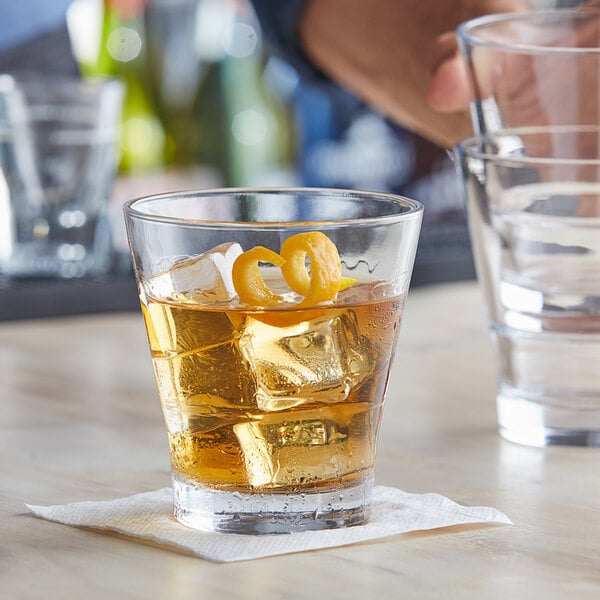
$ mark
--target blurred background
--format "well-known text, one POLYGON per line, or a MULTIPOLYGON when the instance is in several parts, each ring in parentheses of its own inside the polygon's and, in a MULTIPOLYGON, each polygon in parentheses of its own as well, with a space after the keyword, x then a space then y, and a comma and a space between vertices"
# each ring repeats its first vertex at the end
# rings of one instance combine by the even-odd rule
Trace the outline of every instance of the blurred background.
POLYGON ((148 193, 221 186, 257 186, 298 185, 391 191, 411 196, 427 205, 412 285, 475 277, 464 211, 453 166, 445 150, 393 125, 340 90, 334 94, 305 78, 269 48, 248 0, 72 0, 67 12, 68 38, 82 77, 120 77, 126 85, 121 134, 119 172, 110 205, 115 250, 114 269, 101 278, 66 281, 11 280, 0 276, 0 320, 108 310, 137 309, 138 304, 125 237, 121 207, 125 200, 148 193))

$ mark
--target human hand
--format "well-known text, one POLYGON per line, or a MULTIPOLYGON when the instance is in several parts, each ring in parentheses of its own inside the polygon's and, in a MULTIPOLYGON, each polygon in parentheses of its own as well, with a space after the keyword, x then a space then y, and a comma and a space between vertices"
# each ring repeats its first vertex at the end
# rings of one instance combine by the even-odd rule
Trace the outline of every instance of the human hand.
POLYGON ((465 68, 458 54, 455 29, 463 21, 490 13, 524 10, 530 6, 525 0, 391 0, 308 0, 300 26, 300 35, 307 55, 327 74, 389 118, 440 145, 449 147, 472 132, 468 107, 471 94, 465 68))
MULTIPOLYGON (((487 107, 482 124, 484 131, 492 133, 493 129, 553 125, 596 125, 600 106, 599 77, 600 57, 596 51, 600 32, 600 12, 596 9, 582 10, 576 17, 570 12, 564 17, 525 19, 502 21, 495 26, 488 26, 479 33, 475 30, 474 35, 482 39, 505 40, 516 46, 539 46, 553 51, 504 50, 500 47, 483 43, 471 45, 471 67, 480 100, 493 100, 487 107)), ((434 73, 428 92, 428 100, 431 107, 441 112, 453 112, 467 107, 472 97, 466 66, 454 47, 434 73)), ((437 42, 440 46, 457 44, 443 35, 437 42)), ((598 3, 594 0, 580 7, 586 9, 598 3)))

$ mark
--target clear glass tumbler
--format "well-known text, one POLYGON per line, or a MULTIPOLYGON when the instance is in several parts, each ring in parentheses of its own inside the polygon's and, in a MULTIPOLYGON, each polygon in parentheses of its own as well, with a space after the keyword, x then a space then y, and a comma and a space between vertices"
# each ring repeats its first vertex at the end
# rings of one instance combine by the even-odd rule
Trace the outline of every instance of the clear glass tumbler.
POLYGON ((34 75, 17 77, 0 75, 0 273, 13 277, 46 277, 73 278, 104 273, 110 270, 113 258, 111 229, 107 212, 119 156, 118 148, 123 88, 121 82, 114 80, 83 80, 54 78, 34 75))
POLYGON ((170 442, 175 517, 185 525, 204 530, 243 533, 270 533, 341 527, 368 520, 377 434, 387 383, 414 260, 423 207, 410 199, 378 193, 315 189, 228 189, 158 195, 129 201, 125 208, 127 229, 158 388, 170 442))
POLYGON ((459 46, 467 63, 474 94, 472 109, 473 124, 476 134, 492 137, 496 131, 519 127, 597 125, 600 113, 600 9, 583 6, 577 9, 544 10, 490 15, 474 19, 463 24, 458 29, 459 46))
POLYGON ((467 139, 456 147, 456 160, 467 199, 468 215, 479 280, 486 296, 497 359, 498 388, 497 403, 500 434, 509 440, 534 446, 561 445, 600 446, 600 153, 600 127, 540 127, 495 134, 492 142, 482 138, 467 139))

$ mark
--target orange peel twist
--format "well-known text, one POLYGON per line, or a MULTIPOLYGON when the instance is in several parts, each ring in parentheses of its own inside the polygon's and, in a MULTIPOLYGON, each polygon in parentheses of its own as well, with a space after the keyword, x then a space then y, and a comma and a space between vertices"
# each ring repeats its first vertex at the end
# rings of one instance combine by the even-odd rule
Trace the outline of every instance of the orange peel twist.
POLYGON ((317 231, 299 233, 288 238, 283 243, 279 254, 260 246, 251 249, 239 256, 234 263, 232 275, 234 286, 242 302, 256 306, 276 306, 284 300, 280 297, 274 294, 266 285, 259 271, 259 262, 267 262, 280 267, 283 277, 292 290, 305 298, 296 306, 307 307, 333 300, 339 291, 355 283, 356 279, 341 277, 341 263, 336 246, 326 235, 317 231), (310 273, 306 266, 307 256, 310 263, 310 273))
POLYGON ((265 283, 259 269, 259 262, 267 262, 277 266, 283 266, 284 259, 277 253, 265 247, 257 246, 239 255, 233 264, 232 275, 233 284, 241 302, 256 306, 274 306, 282 302, 282 297, 273 293, 265 283))

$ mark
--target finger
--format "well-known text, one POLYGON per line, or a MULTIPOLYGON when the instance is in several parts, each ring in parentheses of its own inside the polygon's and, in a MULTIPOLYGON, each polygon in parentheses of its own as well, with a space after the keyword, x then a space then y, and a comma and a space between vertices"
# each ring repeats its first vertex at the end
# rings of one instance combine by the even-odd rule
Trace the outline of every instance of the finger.
POLYGON ((467 110, 473 95, 472 88, 466 65, 460 54, 456 50, 453 55, 440 63, 433 75, 427 93, 427 102, 432 109, 443 113, 448 113, 467 110))

